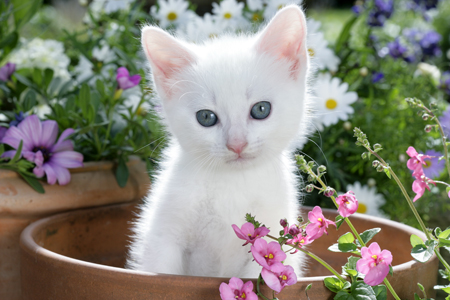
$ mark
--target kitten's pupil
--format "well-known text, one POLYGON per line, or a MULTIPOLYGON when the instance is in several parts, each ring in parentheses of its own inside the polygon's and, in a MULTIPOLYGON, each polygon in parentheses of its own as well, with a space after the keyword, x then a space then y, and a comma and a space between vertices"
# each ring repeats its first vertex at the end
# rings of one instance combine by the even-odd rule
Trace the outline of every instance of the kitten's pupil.
POLYGON ((269 116, 271 108, 271 106, 270 102, 264 101, 263 101, 256 103, 252 108, 250 114, 254 119, 259 119, 259 120, 267 118, 269 116))
POLYGON ((196 117, 200 125, 205 126, 203 127, 208 127, 212 126, 216 124, 218 119, 214 112, 213 112, 209 110, 201 110, 196 113, 196 117))

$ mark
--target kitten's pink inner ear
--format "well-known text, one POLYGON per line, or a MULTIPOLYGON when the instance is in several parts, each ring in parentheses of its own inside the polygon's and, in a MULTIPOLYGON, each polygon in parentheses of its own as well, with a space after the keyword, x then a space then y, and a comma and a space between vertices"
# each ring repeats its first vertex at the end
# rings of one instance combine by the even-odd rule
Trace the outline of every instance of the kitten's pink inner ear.
POLYGON ((194 55, 173 37, 159 28, 150 26, 149 26, 142 29, 142 43, 144 51, 151 64, 152 70, 157 84, 165 85, 168 79, 171 79, 175 74, 194 62, 194 55))
POLYGON ((291 70, 298 68, 299 60, 303 58, 306 59, 307 52, 306 49, 306 19, 301 9, 294 5, 291 5, 279 11, 263 31, 257 42, 256 47, 257 51, 261 53, 267 53, 272 55, 279 59, 283 59, 284 58, 292 61, 291 70))

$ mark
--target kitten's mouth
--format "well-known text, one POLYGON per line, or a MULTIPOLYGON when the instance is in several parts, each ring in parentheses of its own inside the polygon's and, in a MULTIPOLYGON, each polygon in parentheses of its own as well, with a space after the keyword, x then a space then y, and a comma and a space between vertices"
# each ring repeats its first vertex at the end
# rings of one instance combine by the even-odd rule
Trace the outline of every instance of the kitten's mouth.
POLYGON ((252 156, 240 156, 240 155, 236 157, 226 161, 228 163, 237 163, 239 164, 244 163, 250 161, 256 157, 252 156))

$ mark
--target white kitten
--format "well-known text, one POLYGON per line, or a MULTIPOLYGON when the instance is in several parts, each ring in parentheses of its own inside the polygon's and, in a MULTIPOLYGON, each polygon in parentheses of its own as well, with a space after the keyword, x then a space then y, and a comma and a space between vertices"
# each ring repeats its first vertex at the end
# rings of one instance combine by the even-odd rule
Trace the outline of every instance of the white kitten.
MULTIPOLYGON (((176 39, 157 27, 147 26, 142 29, 142 46, 153 70, 152 78, 160 98, 165 121, 171 137, 158 175, 137 221, 127 263, 128 268, 159 273, 233 277, 257 277, 262 268, 249 255, 250 245, 242 247, 243 241, 238 239, 230 225, 245 223, 245 214, 250 213, 269 227, 276 237, 281 227, 278 220, 286 217, 292 225, 296 220, 299 210, 296 169, 292 156, 295 142, 305 135, 308 109, 306 83, 309 64, 306 43, 306 22, 303 12, 294 4, 279 11, 266 28, 254 36, 226 36, 208 41, 201 45, 191 44, 176 39)), ((302 256, 298 253, 288 256, 286 263, 292 266, 300 276, 302 256)))

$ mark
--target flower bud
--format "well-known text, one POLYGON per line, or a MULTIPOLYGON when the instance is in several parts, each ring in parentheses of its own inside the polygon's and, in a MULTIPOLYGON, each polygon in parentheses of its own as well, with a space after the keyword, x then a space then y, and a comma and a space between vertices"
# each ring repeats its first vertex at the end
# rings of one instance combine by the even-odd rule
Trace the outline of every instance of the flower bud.
POLYGON ((377 150, 382 148, 381 144, 377 144, 379 143, 373 145, 374 150, 377 150))
POLYGON ((284 236, 285 234, 284 230, 280 230, 279 234, 280 236, 284 236))
POLYGON ((422 117, 423 120, 426 121, 428 120, 430 116, 427 114, 423 114, 422 117))
POLYGON ((289 234, 292 234, 290 235, 295 236, 299 234, 300 233, 300 229, 295 225, 293 227, 292 225, 289 229, 289 234))
POLYGON ((379 164, 376 169, 378 173, 379 172, 383 172, 384 168, 383 165, 379 164))
POLYGON ((343 123, 343 128, 348 131, 349 131, 352 129, 352 125, 351 122, 347 121, 343 123))
POLYGON ((317 169, 319 173, 322 173, 326 171, 326 167, 324 165, 320 165, 317 169))
POLYGON ((430 133, 432 131, 433 127, 432 125, 426 125, 425 128, 425 132, 430 133))
POLYGON ((310 182, 314 182, 315 180, 314 176, 310 175, 308 175, 307 181, 310 182))
POLYGON ((430 105, 431 110, 432 109, 437 108, 437 103, 435 102, 431 102, 430 105))
POLYGON ((368 69, 365 67, 361 67, 359 71, 360 75, 364 77, 368 75, 368 69))
POLYGON ((298 222, 301 223, 304 221, 303 217, 302 216, 298 216, 297 219, 298 222))
POLYGON ((374 160, 372 163, 372 166, 375 168, 379 166, 380 162, 378 160, 374 160))
POLYGON ((280 224, 283 228, 287 226, 288 226, 288 224, 287 219, 282 219, 280 220, 280 224))
POLYGON ((306 165, 306 159, 305 161, 304 156, 296 155, 295 157, 297 161, 298 164, 301 165, 306 165))
POLYGON ((314 185, 312 184, 310 184, 305 187, 306 192, 311 193, 314 189, 314 185))
POLYGON ((324 194, 326 197, 330 197, 334 195, 335 191, 333 188, 329 187, 327 187, 324 192, 324 194))
POLYGON ((313 161, 309 161, 308 164, 309 167, 312 168, 314 167, 314 162, 313 161))
POLYGON ((361 154, 361 156, 363 160, 367 159, 368 155, 367 152, 365 152, 361 154))

